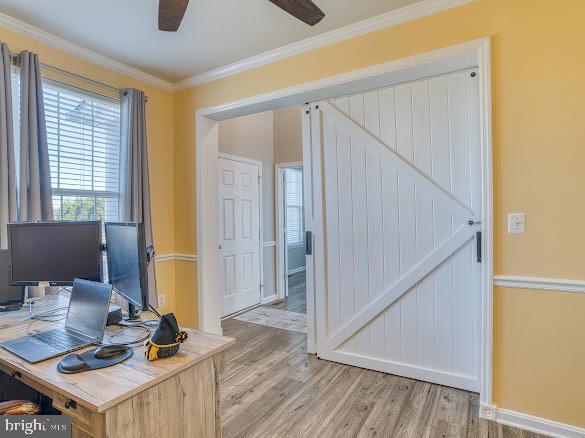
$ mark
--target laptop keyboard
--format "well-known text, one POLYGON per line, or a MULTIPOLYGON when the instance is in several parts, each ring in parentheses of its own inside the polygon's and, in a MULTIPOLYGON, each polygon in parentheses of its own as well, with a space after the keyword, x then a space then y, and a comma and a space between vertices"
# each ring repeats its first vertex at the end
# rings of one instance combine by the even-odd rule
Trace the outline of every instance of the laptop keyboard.
POLYGON ((41 342, 49 345, 61 351, 70 351, 81 347, 88 344, 88 342, 82 339, 73 336, 61 330, 56 329, 32 335, 33 338, 41 342))

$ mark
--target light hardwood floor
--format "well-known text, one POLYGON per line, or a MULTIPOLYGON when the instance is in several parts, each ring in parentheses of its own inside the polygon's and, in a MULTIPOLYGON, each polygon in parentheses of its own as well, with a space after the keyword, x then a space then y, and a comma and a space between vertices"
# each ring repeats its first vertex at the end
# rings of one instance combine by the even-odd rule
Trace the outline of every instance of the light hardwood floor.
MULTIPOLYGON (((237 343, 226 354, 226 365, 221 387, 223 437, 309 437, 314 438, 389 437, 492 437, 537 438, 539 435, 491 423, 478 418, 478 395, 465 391, 321 360, 306 353, 306 335, 299 333, 229 319, 223 322, 224 335, 237 338, 237 343)), ((305 312, 304 291, 304 275, 292 278, 288 299, 268 306, 285 310, 305 312)))

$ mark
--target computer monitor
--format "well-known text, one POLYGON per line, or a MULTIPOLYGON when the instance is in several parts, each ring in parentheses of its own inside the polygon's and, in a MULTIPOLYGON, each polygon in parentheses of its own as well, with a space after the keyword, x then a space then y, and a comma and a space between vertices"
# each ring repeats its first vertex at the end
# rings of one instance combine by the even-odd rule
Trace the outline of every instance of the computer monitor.
POLYGON ((9 255, 8 250, 0 250, 0 306, 15 306, 22 305, 24 300, 24 287, 20 286, 11 286, 9 278, 9 255))
POLYGON ((107 266, 109 281, 113 286, 115 291, 126 299, 129 303, 129 315, 130 319, 138 317, 136 310, 147 311, 149 306, 148 292, 147 255, 144 227, 142 223, 120 223, 106 222, 105 228, 107 255, 107 266))
POLYGON ((102 281, 102 260, 101 225, 99 221, 72 222, 66 221, 54 222, 21 222, 8 224, 8 237, 10 264, 10 284, 14 286, 36 286, 40 285, 61 286, 72 286, 75 278, 98 282, 102 281))

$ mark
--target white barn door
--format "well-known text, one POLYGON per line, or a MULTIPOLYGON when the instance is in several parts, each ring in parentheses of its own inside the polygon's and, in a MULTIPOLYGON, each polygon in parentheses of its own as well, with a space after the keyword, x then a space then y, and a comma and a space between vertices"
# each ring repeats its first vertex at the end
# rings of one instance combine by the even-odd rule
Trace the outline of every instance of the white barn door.
POLYGON ((258 165, 226 158, 219 157, 219 198, 220 221, 219 226, 220 288, 222 309, 221 313, 223 317, 260 303, 261 298, 260 261, 260 190, 259 181, 260 169, 258 165))
POLYGON ((476 71, 463 71, 311 105, 313 166, 318 167, 324 185, 314 184, 314 199, 323 199, 323 204, 315 203, 315 215, 322 208, 322 242, 315 236, 317 354, 324 359, 475 391, 479 391, 481 266, 477 245, 477 233, 481 231, 482 204, 479 103, 479 82, 476 71), (324 281, 318 282, 321 269, 324 281))

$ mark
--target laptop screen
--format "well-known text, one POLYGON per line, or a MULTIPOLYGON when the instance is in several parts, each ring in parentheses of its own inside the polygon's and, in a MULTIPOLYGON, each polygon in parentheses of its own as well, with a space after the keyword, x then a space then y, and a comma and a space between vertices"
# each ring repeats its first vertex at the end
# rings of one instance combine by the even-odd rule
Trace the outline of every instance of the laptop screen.
POLYGON ((75 331, 93 339, 101 340, 105 329, 112 290, 112 286, 108 284, 98 283, 79 279, 75 279, 71 296, 65 328, 75 331))

